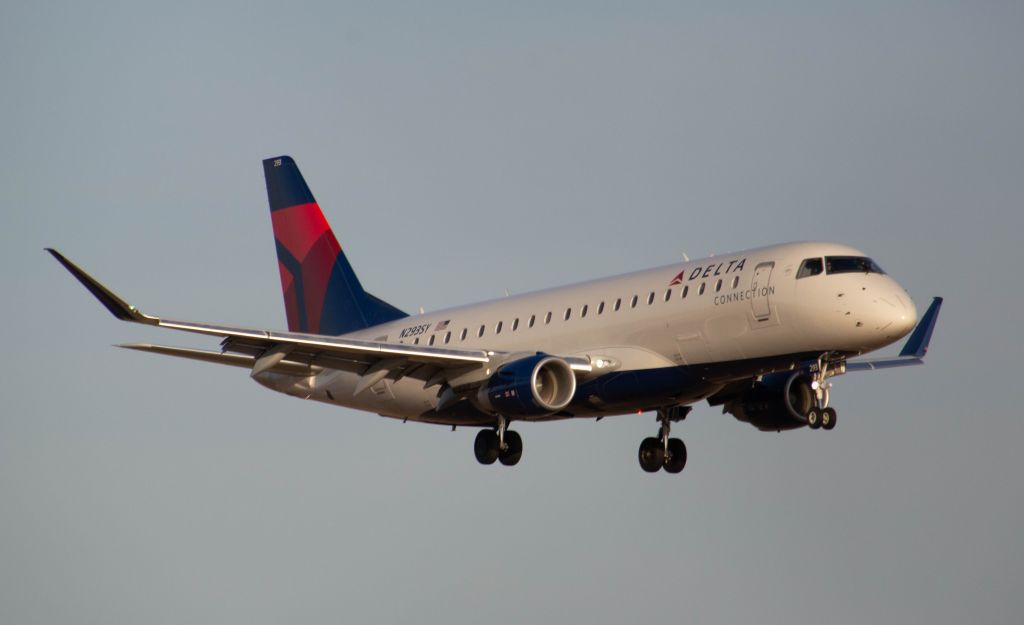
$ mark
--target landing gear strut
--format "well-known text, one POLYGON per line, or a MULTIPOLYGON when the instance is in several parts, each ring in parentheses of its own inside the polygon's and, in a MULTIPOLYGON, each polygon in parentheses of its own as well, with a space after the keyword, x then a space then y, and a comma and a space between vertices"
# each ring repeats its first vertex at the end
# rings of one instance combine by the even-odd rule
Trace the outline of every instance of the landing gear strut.
POLYGON ((661 425, 657 437, 648 437, 642 441, 639 448, 638 457, 641 468, 646 472, 653 473, 662 468, 669 473, 680 473, 685 466, 687 458, 686 446, 680 438, 670 438, 671 422, 682 420, 693 409, 688 406, 677 406, 657 410, 657 418, 661 425))
POLYGON ((481 430, 476 437, 474 444, 474 451, 476 458, 481 464, 488 465, 492 464, 498 459, 503 465, 512 466, 518 463, 521 458, 523 450, 522 439, 518 433, 507 429, 508 422, 505 417, 499 417, 498 428, 481 430))
POLYGON ((807 415, 807 424, 812 429, 819 429, 832 430, 836 426, 837 414, 835 410, 829 407, 829 397, 832 384, 826 380, 833 375, 829 369, 839 369, 838 373, 843 373, 845 369, 845 361, 840 360, 837 364, 829 360, 829 354, 822 354, 818 359, 817 370, 812 377, 811 388, 815 395, 815 402, 807 415))

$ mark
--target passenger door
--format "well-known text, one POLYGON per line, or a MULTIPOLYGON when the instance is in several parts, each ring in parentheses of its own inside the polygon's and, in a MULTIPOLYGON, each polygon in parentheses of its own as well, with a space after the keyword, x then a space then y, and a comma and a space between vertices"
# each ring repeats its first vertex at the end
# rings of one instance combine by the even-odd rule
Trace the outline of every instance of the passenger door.
POLYGON ((751 301, 753 315, 758 322, 762 322, 770 320, 771 316, 771 304, 770 299, 771 289, 770 284, 772 272, 775 264, 773 261, 759 264, 755 269, 751 285, 752 296, 751 301))

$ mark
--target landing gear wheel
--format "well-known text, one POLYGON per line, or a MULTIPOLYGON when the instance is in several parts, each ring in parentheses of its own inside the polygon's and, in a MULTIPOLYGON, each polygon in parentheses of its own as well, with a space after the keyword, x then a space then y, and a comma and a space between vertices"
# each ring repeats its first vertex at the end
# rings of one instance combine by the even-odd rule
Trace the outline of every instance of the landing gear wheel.
POLYGON ((821 411, 821 426, 826 430, 830 430, 835 429, 837 417, 836 411, 832 408, 826 408, 821 411))
POLYGON ((687 458, 687 451, 685 445, 681 439, 675 438, 671 438, 668 442, 668 454, 664 459, 664 468, 667 473, 678 473, 682 471, 685 466, 687 458))
POLYGON ((511 466, 516 465, 519 461, 522 455, 523 449, 522 439, 518 433, 510 430, 506 430, 504 439, 505 441, 505 448, 498 453, 498 458, 502 465, 511 466))
POLYGON ((819 429, 822 424, 822 420, 821 411, 816 407, 809 410, 806 417, 808 426, 812 429, 819 429))
POLYGON ((656 472, 661 469, 664 463, 664 447, 661 439, 650 437, 644 439, 640 445, 638 455, 640 466, 645 472, 652 473, 656 472))
POLYGON ((480 431, 476 437, 474 444, 474 451, 476 458, 481 464, 488 465, 492 464, 498 459, 499 453, 499 438, 495 431, 489 429, 485 429, 480 431))

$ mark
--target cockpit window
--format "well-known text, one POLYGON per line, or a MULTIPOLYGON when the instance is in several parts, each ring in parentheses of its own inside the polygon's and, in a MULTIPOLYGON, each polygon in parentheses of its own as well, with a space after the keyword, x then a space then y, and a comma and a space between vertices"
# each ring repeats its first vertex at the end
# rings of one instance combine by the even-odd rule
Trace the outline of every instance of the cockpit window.
POLYGON ((826 257, 826 274, 855 273, 875 273, 882 274, 886 273, 870 258, 863 257, 841 256, 836 256, 832 257, 826 257))
POLYGON ((810 258, 803 261, 796 277, 799 279, 820 274, 824 271, 823 262, 821 258, 810 258))

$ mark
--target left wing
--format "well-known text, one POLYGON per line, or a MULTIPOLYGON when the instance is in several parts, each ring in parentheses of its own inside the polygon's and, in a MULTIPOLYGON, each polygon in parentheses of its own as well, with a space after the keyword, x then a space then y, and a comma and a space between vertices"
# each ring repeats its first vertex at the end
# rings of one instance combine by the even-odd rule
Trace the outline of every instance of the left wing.
MULTIPOLYGON (((146 344, 120 345, 125 348, 242 367, 251 368, 254 375, 267 371, 311 375, 326 369, 348 370, 364 375, 356 394, 385 378, 413 377, 424 381, 426 387, 452 382, 469 384, 485 379, 489 369, 520 355, 496 351, 442 348, 318 335, 253 329, 165 319, 143 313, 110 290, 54 249, 45 249, 59 262, 119 320, 224 338, 219 352, 146 344)), ((578 374, 590 373, 592 369, 589 357, 563 357, 578 374)))

